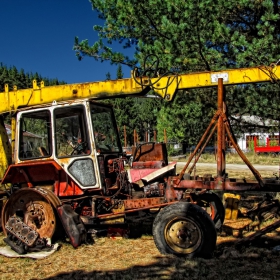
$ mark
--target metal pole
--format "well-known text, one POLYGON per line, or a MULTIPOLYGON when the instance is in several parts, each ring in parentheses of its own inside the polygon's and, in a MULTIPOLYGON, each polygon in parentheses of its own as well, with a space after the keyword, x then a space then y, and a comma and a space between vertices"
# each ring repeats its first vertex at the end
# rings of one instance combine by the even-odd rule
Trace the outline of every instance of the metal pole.
MULTIPOLYGON (((225 129, 223 119, 221 113, 218 118, 217 137, 217 183, 221 182, 222 184, 225 173, 225 129)), ((223 79, 219 77, 218 82, 218 110, 223 112, 224 110, 223 106, 224 104, 224 94, 223 79)))

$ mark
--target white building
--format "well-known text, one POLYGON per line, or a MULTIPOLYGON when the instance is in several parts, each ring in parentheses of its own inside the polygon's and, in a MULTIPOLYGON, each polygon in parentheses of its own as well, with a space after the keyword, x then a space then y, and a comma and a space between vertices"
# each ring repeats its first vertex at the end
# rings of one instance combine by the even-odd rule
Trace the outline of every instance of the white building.
MULTIPOLYGON (((23 152, 27 154, 32 151, 34 147, 38 147, 42 145, 43 137, 40 136, 26 131, 26 132, 23 133, 23 152)), ((5 126, 10 142, 11 140, 11 126, 7 124, 5 124, 5 126)))
POLYGON ((240 126, 247 124, 251 125, 252 127, 257 126, 259 127, 253 131, 244 133, 241 137, 237 139, 237 142, 239 146, 243 151, 247 151, 253 148, 254 138, 256 137, 259 144, 264 145, 265 145, 267 137, 268 138, 279 139, 279 133, 274 133, 268 132, 270 128, 274 127, 278 127, 278 122, 274 120, 264 119, 261 118, 257 116, 245 116, 239 117, 239 121, 237 116, 235 116, 240 126))

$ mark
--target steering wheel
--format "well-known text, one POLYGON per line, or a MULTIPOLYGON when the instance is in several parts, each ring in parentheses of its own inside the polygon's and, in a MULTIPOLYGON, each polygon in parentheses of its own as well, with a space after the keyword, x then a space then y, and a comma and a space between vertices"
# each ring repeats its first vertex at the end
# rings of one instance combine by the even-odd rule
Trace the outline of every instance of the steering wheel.
POLYGON ((83 154, 85 149, 87 146, 87 142, 79 142, 81 143, 77 143, 77 144, 72 146, 71 144, 71 146, 73 150, 72 149, 71 155, 76 155, 83 154))

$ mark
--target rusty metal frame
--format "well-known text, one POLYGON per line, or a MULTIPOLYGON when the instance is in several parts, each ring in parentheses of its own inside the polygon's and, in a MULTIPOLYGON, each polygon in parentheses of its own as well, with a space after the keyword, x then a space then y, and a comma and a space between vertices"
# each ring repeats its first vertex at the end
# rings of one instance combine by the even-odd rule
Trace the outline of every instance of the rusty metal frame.
POLYGON ((182 189, 200 189, 221 190, 238 191, 251 190, 276 191, 280 189, 280 183, 275 180, 273 182, 269 181, 263 180, 260 174, 249 161, 236 142, 235 138, 230 125, 226 111, 225 98, 224 92, 223 79, 219 77, 218 82, 218 94, 217 109, 210 123, 195 149, 189 157, 187 162, 179 175, 169 178, 169 186, 175 190, 182 189), (194 178, 190 180, 184 180, 184 176, 192 160, 195 160, 187 172, 190 179, 195 166, 207 144, 209 142, 215 131, 217 131, 217 176, 214 178, 206 180, 205 178, 194 178), (225 143, 225 138, 227 134, 235 150, 253 174, 256 180, 242 180, 230 179, 226 177, 225 143))
POLYGON ((218 92, 217 109, 210 123, 195 149, 188 159, 188 160, 180 174, 177 176, 169 176, 166 183, 165 196, 163 197, 159 197, 136 199, 123 200, 124 208, 120 211, 109 213, 96 215, 95 218, 104 219, 115 217, 123 217, 123 215, 141 210, 146 210, 154 208, 161 208, 171 204, 177 203, 186 196, 188 190, 203 191, 209 190, 238 191, 254 190, 257 191, 276 191, 280 189, 280 182, 276 180, 263 180, 259 172, 251 164, 237 144, 229 122, 226 110, 223 79, 219 78, 218 81, 218 92), (217 130, 217 175, 214 179, 212 176, 203 177, 191 176, 197 162, 207 144, 211 139, 213 135, 217 130), (228 136, 238 154, 251 171, 255 177, 255 180, 235 179, 227 178, 226 171, 226 166, 225 151, 226 147, 225 142, 226 136, 228 136), (184 175, 189 167, 187 179, 184 179, 184 175), (189 166, 193 159, 194 161, 190 169, 189 166))

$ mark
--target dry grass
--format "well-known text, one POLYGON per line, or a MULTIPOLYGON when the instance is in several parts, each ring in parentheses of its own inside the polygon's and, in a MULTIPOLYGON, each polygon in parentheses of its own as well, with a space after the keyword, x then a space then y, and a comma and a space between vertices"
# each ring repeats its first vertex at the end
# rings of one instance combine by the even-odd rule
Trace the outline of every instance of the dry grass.
POLYGON ((139 239, 133 240, 128 239, 114 240, 107 238, 103 238, 97 239, 95 244, 82 246, 77 249, 73 249, 69 244, 63 243, 59 251, 47 258, 42 260, 20 259, 12 259, 0 256, 1 269, 0 279, 86 279, 160 279, 213 279, 217 280, 222 279, 279 279, 280 275, 280 254, 271 250, 271 244, 261 242, 254 246, 248 247, 244 247, 239 250, 234 249, 230 244, 236 239, 230 238, 218 238, 218 244, 217 249, 213 258, 208 260, 200 259, 189 260, 184 258, 179 258, 172 256, 164 256, 159 253, 155 246, 151 236, 145 236, 139 239))
POLYGON ((147 237, 136 240, 130 240, 122 239, 114 240, 107 238, 100 238, 96 240, 95 244, 82 246, 77 249, 73 249, 69 244, 63 243, 59 251, 55 253, 46 259, 40 260, 18 259, 11 259, 0 256, 2 279, 42 279, 60 274, 64 275, 62 279, 82 279, 82 275, 86 276, 92 273, 89 279, 93 279, 101 277, 102 275, 106 276, 107 272, 112 275, 114 270, 117 273, 123 271, 128 271, 134 266, 146 266, 144 265, 155 263, 155 258, 160 257, 160 255, 153 243, 152 237, 147 237))
MULTIPOLYGON (((279 165, 280 163, 280 157, 278 156, 266 155, 260 154, 262 155, 258 155, 252 152, 250 152, 245 154, 247 158, 252 164, 269 165, 279 165)), ((226 156, 226 161, 227 163, 238 164, 242 164, 243 162, 239 155, 236 153, 227 153, 226 156)), ((216 155, 214 154, 204 153, 206 154, 202 154, 199 160, 199 162, 204 163, 215 163, 216 161, 216 155)), ((185 158, 180 157, 180 161, 186 161, 186 159, 189 155, 188 153, 185 158)))
MULTIPOLYGON (((279 166, 280 171, 280 156, 275 157, 268 155, 257 155, 253 153, 247 153, 246 156, 252 165, 257 165, 255 164, 262 165, 268 165, 279 166)), ((228 177, 233 178, 238 178, 255 179, 253 175, 249 169, 243 169, 241 165, 239 170, 227 168, 226 171, 228 173, 228 177)), ((205 174, 211 174, 216 177, 217 171, 217 167, 209 167, 205 168, 197 165, 194 170, 192 174, 202 176, 205 174)), ((244 163, 238 154, 226 154, 226 163, 229 164, 244 164, 244 163)), ((199 159, 198 163, 210 163, 216 164, 216 156, 213 154, 202 154, 199 159)), ((275 178, 275 175, 280 176, 279 172, 271 171, 267 170, 267 171, 262 170, 258 170, 263 178, 275 178)), ((170 159, 179 162, 185 162, 188 160, 185 158, 170 159)), ((177 173, 181 172, 182 167, 177 168, 177 173)))
MULTIPOLYGON (((250 170, 241 169, 239 170, 227 169, 228 177, 233 178, 239 178, 254 179, 254 177, 250 170)), ((216 176, 217 172, 217 168, 211 167, 203 167, 197 166, 193 172, 192 175, 197 175, 202 176, 205 174, 212 174, 212 176, 216 176)), ((262 170, 258 172, 261 174, 262 178, 268 178, 275 177, 275 172, 271 171, 266 171, 262 170)), ((178 174, 181 170, 181 168, 177 168, 177 172, 178 174)))
MULTIPOLYGON (((230 237, 218 237, 217 248, 214 254, 213 258, 207 260, 203 259, 195 259, 191 260, 187 259, 161 255, 155 246, 152 236, 147 235, 137 239, 110 239, 105 237, 96 239, 94 244, 84 245, 76 249, 67 243, 61 243, 61 248, 48 258, 40 260, 34 260, 23 258, 7 258, 0 255, 0 279, 14 279, 18 280, 33 279, 82 279, 86 280, 93 279, 142 279, 197 279, 201 280, 206 279, 213 279, 217 280, 226 279, 262 279, 264 280, 280 278, 280 252, 273 252, 272 249, 275 245, 280 245, 280 231, 275 231, 274 233, 266 236, 250 246, 244 246, 238 250, 233 247, 231 243, 237 239, 230 237)), ((231 177, 250 177, 250 171, 229 171, 231 177)), ((207 168, 208 169, 197 168, 196 174, 215 174, 216 170, 207 168)), ((3 238, 3 234, 0 234, 0 246, 4 246, 3 238)), ((262 176, 271 176, 271 174, 262 173, 262 176)))

